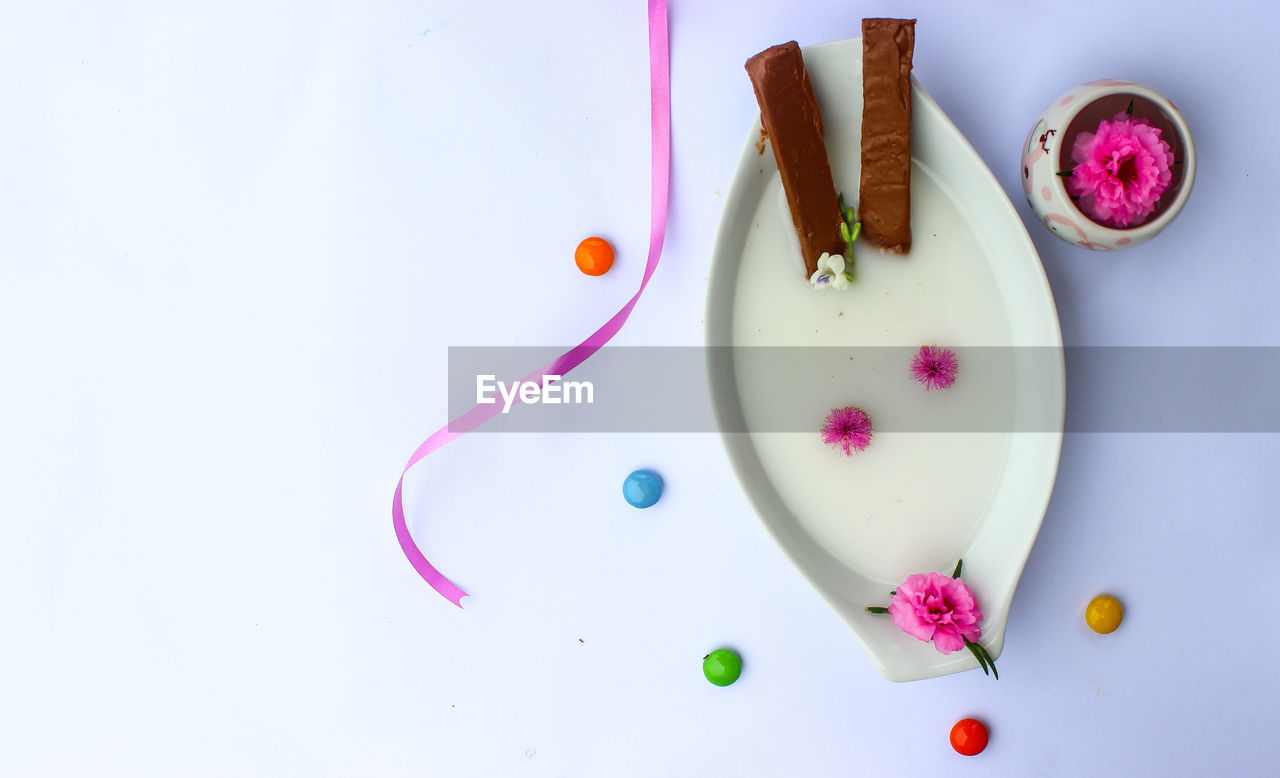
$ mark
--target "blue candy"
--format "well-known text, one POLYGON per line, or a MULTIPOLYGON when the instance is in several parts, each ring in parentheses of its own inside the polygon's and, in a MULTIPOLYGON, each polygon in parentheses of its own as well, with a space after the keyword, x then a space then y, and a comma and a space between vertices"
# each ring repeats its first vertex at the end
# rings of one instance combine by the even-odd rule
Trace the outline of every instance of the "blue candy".
POLYGON ((657 474, 648 470, 636 470, 628 475, 623 484, 623 496, 629 504, 637 508, 647 508, 652 506, 660 499, 663 487, 662 478, 657 474))

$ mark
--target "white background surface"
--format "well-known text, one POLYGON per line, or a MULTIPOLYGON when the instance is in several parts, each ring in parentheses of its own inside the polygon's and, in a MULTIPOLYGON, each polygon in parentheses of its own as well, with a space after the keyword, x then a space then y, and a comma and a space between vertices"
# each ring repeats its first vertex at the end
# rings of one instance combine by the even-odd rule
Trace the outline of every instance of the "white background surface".
MULTIPOLYGON (((715 435, 471 435, 422 463, 407 482, 410 524, 430 558, 473 595, 460 611, 426 588, 404 561, 390 528, 389 499, 403 460, 445 417, 447 346, 574 344, 613 313, 639 283, 648 229, 648 75, 644 2, 312 4, 5 3, 0 13, 0 698, 0 774, 29 776, 1265 775, 1280 758, 1275 722, 1278 435, 1068 435, 1055 495, 1013 605, 999 683, 974 672, 900 686, 882 681, 845 628, 787 563, 751 513, 715 435), (669 487, 660 505, 640 514, 619 497, 622 476, 640 465, 661 470, 669 487), (595 280, 576 271, 570 252, 589 233, 610 236, 620 253, 612 274, 595 280), (701 679, 701 655, 724 643, 742 651, 748 668, 737 685, 720 690, 701 679), (988 721, 993 742, 980 758, 959 758, 946 744, 949 725, 968 714, 988 721), (1100 638, 1083 625, 1083 605, 1108 590, 1129 607, 1120 631, 1100 638)), ((805 45, 857 35, 862 15, 918 16, 916 74, 996 172, 1041 250, 1069 345, 1280 345, 1274 236, 1277 179, 1275 5, 1225 14, 1209 3, 939 4, 672 0, 673 186, 667 246, 659 272, 617 344, 699 345, 709 254, 726 187, 755 107, 741 63, 762 47, 793 38, 805 45), (1153 243, 1111 257, 1059 243, 1030 219, 1017 176, 1018 147, 1040 108, 1070 85, 1100 77, 1129 77, 1163 90, 1184 112, 1198 142, 1200 173, 1184 215, 1153 243)))

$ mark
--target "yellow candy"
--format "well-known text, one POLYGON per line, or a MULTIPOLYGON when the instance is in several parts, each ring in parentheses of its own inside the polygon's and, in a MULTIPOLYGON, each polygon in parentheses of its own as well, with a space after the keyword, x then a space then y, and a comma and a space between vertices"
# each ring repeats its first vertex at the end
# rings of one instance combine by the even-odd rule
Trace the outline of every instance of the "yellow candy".
POLYGON ((1124 610, 1123 605, 1115 598, 1109 595, 1099 595, 1092 600, 1086 608, 1085 619, 1089 627, 1099 634, 1111 633, 1120 625, 1124 610))

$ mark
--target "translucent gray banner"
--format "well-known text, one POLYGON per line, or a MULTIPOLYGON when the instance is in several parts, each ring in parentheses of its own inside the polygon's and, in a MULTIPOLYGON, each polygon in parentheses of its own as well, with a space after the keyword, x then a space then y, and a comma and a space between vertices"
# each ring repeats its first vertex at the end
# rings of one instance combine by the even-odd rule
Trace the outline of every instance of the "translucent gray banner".
POLYGON ((870 414, 879 432, 1052 432, 1062 426, 1068 432, 1280 432, 1280 411, 1275 400, 1280 382, 1280 347, 1158 347, 954 348, 960 369, 953 387, 928 391, 909 375, 915 348, 616 347, 604 349, 563 379, 542 381, 535 373, 568 349, 560 348, 467 347, 449 350, 449 416, 454 419, 479 402, 494 404, 497 414, 476 432, 812 432, 832 408, 854 405, 870 414), (1062 414, 1064 360, 1065 364, 1065 421, 1062 414))

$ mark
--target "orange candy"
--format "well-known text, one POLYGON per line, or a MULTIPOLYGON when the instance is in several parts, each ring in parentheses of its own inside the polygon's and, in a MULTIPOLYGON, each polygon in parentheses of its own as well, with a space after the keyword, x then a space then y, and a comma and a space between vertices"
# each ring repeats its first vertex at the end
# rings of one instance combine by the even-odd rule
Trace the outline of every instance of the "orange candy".
POLYGON ((579 269, 585 274, 593 276, 599 276, 608 272, 612 266, 614 259, 614 250, 607 240, 599 237, 588 237, 579 244, 575 252, 575 261, 579 269))

